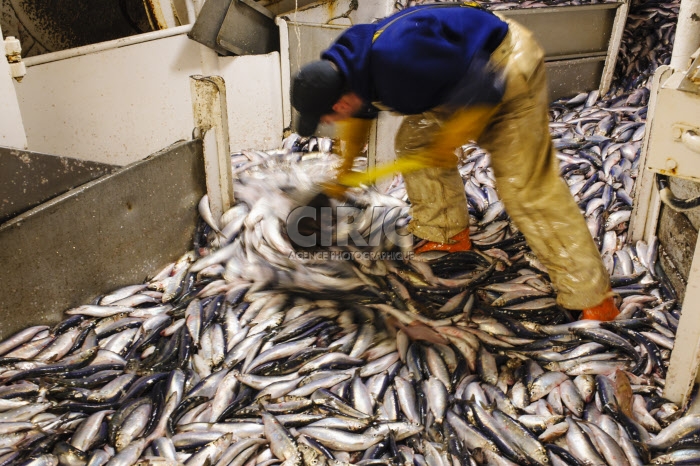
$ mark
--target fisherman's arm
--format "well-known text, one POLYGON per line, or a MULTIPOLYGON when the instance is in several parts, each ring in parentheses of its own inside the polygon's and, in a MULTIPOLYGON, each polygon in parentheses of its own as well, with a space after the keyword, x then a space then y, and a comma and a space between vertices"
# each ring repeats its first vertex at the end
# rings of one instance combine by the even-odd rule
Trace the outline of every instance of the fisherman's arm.
POLYGON ((451 167, 455 165, 454 150, 470 140, 477 140, 488 125, 496 112, 505 91, 505 83, 501 72, 494 69, 488 62, 488 56, 483 55, 474 57, 464 77, 455 85, 452 92, 448 94, 445 102, 440 105, 440 109, 450 112, 450 116, 443 124, 442 128, 435 134, 431 143, 426 150, 409 157, 402 158, 392 163, 376 167, 364 173, 346 172, 337 179, 339 183, 349 186, 355 186, 373 181, 396 172, 408 173, 428 167, 451 167))
POLYGON ((432 140, 425 150, 410 157, 406 157, 395 163, 406 167, 397 167, 401 172, 413 171, 428 167, 455 167, 455 149, 470 141, 476 141, 488 126, 499 107, 505 92, 505 78, 502 70, 495 68, 490 62, 490 56, 484 52, 475 55, 459 81, 453 85, 451 90, 436 108, 440 112, 446 112, 449 116, 444 120, 440 129, 432 135, 432 140))
POLYGON ((431 167, 454 167, 456 163, 455 149, 470 140, 477 140, 498 108, 494 105, 478 105, 457 110, 443 125, 433 139, 433 143, 424 150, 412 156, 400 158, 392 162, 370 168, 364 172, 357 172, 351 171, 353 157, 346 158, 337 178, 338 188, 335 194, 341 194, 346 187, 368 184, 397 172, 408 173, 431 167))
POLYGON ((495 69, 489 62, 489 56, 482 54, 474 57, 466 73, 448 96, 447 101, 440 107, 451 113, 433 139, 427 156, 433 160, 432 166, 454 166, 454 150, 469 141, 476 141, 490 123, 499 106, 505 92, 505 80, 502 71, 495 69))
POLYGON ((492 117, 498 109, 497 105, 476 105, 457 110, 443 125, 441 129, 435 136, 431 145, 425 150, 411 157, 404 157, 387 164, 377 166, 364 172, 355 172, 351 171, 353 156, 345 158, 337 179, 338 189, 337 194, 342 194, 344 187, 357 186, 364 184, 368 184, 397 172, 408 173, 420 170, 429 167, 455 167, 455 149, 470 140, 477 140, 489 123, 492 117))
POLYGON ((372 121, 370 118, 349 118, 347 120, 336 122, 336 133, 341 142, 340 148, 340 154, 342 158, 342 163, 338 171, 339 175, 343 175, 351 170, 353 165, 354 159, 361 154, 367 141, 372 121))
POLYGON ((377 114, 377 109, 369 105, 362 110, 358 116, 335 122, 336 135, 340 141, 340 153, 342 161, 337 171, 337 177, 335 182, 327 183, 322 187, 325 193, 333 197, 341 197, 348 187, 366 183, 375 179, 371 174, 352 172, 354 159, 361 154, 367 142, 371 125, 377 114))

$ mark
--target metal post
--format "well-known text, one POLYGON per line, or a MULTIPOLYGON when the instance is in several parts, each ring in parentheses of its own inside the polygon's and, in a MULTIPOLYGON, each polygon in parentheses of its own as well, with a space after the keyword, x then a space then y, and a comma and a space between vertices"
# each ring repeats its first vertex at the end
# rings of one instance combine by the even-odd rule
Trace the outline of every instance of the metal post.
POLYGON ((638 177, 634 194, 634 204, 628 234, 629 238, 633 241, 642 239, 648 242, 655 234, 660 210, 660 200, 658 192, 654 184, 654 172, 646 168, 646 163, 649 140, 658 94, 663 83, 673 74, 669 66, 662 65, 656 71, 653 77, 648 107, 647 130, 644 137, 640 156, 641 158, 639 165, 642 171, 638 177))
MULTIPOLYGON (((203 147, 207 192, 211 211, 215 221, 219 222, 222 214, 234 203, 230 157, 230 142, 228 128, 228 119, 225 82, 220 75, 218 53, 208 47, 200 44, 200 53, 203 76, 199 75, 191 76, 191 88, 195 126, 195 137, 203 139, 203 147)), ((195 15, 199 15, 205 0, 193 0, 195 15)))
POLYGON ((279 28, 280 32, 280 67, 281 77, 282 99, 282 108, 283 128, 291 128, 292 111, 290 99, 291 78, 290 61, 290 55, 289 32, 288 23, 283 17, 277 17, 275 21, 279 28))
POLYGON ((203 139, 203 147, 207 190, 210 206, 214 219, 218 222, 224 212, 230 208, 234 201, 232 179, 226 98, 226 90, 224 80, 219 76, 206 76, 196 75, 190 77, 196 137, 203 139))
POLYGON ((604 95, 608 92, 614 76, 615 67, 617 60, 618 54, 624 31, 628 14, 629 6, 629 2, 626 0, 619 5, 616 12, 614 21, 606 59, 599 88, 600 95, 604 95))
POLYGON ((11 147, 21 149, 27 149, 27 142, 25 130, 23 124, 20 108, 10 70, 10 65, 5 56, 5 48, 1 29, 0 31, 0 49, 2 49, 2 54, 0 54, 0 146, 11 147))
MULTIPOLYGON (((373 169, 379 165, 384 165, 393 162, 396 158, 394 143, 395 137, 403 118, 388 112, 382 111, 379 115, 375 123, 371 128, 369 137, 368 154, 368 169, 373 169)), ((388 188, 393 180, 389 178, 377 180, 377 187, 382 191, 388 188)))
MULTIPOLYGON (((204 45, 200 45, 200 54, 203 74, 208 76, 219 75, 219 64, 218 55, 216 51, 204 45)), ((195 0, 193 1, 195 13, 198 16, 204 4, 205 0, 195 0)))
POLYGON ((682 0, 678 16, 678 20, 670 66, 676 70, 687 70, 690 64, 690 57, 700 46, 700 0, 682 0))

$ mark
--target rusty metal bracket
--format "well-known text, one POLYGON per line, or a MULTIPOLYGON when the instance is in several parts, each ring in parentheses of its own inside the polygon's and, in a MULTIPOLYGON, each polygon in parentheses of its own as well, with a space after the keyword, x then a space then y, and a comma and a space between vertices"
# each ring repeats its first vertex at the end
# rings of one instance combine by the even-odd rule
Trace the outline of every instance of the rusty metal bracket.
POLYGON ((679 90, 700 94, 700 48, 690 57, 694 59, 682 80, 678 86, 679 90))
POLYGON ((26 68, 25 64, 22 60, 21 51, 21 45, 19 40, 12 36, 9 36, 4 39, 5 53, 7 60, 9 64, 12 77, 20 83, 22 79, 26 74, 26 68))
POLYGON ((190 77, 195 129, 195 137, 203 140, 203 150, 207 190, 210 206, 214 219, 218 222, 222 214, 234 204, 230 153, 225 83, 222 77, 194 75, 190 77))

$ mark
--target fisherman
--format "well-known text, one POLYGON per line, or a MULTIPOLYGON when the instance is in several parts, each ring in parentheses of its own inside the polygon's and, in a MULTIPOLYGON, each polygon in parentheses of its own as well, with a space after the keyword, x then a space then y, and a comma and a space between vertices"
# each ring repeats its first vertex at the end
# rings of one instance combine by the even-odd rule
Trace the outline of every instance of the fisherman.
POLYGON ((609 277, 583 217, 560 174, 548 129, 548 102, 543 52, 528 30, 517 23, 487 11, 470 2, 430 4, 408 8, 374 24, 361 24, 350 27, 317 60, 302 67, 292 83, 292 105, 300 112, 296 131, 302 136, 312 136, 319 123, 335 123, 343 158, 338 177, 341 189, 356 156, 362 153, 372 120, 380 109, 405 115, 395 139, 396 167, 403 172, 406 189, 412 206, 409 232, 423 240, 414 252, 471 250, 466 194, 457 166, 456 149, 472 139, 489 151, 499 193, 507 212, 541 262, 546 266, 562 307, 582 311, 582 319, 611 320, 619 313, 612 296, 609 277))

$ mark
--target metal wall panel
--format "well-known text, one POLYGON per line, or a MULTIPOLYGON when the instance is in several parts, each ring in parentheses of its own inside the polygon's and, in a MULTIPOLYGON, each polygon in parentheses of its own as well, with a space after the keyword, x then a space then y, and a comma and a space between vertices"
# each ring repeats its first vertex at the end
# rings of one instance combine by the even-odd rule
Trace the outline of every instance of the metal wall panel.
POLYGON ((225 19, 218 32, 216 42, 226 50, 238 55, 249 55, 269 53, 275 51, 279 51, 279 30, 276 25, 272 13, 263 8, 255 8, 256 2, 245 3, 240 0, 236 0, 230 3, 225 19))
POLYGON ((189 82, 189 75, 201 73, 201 60, 198 45, 183 34, 171 37, 110 49, 28 67, 24 81, 15 85, 23 116, 29 150, 124 166, 149 155, 178 140, 190 138, 193 126, 189 82))
POLYGON ((592 90, 598 87, 605 63, 605 57, 600 58, 585 58, 573 60, 565 60, 546 62, 545 66, 547 74, 549 99, 552 101, 562 98, 574 96, 580 92, 584 92, 592 90))
MULTIPOLYGON (((27 77, 15 86, 21 109, 30 150, 123 166, 147 156, 178 140, 191 138, 193 122, 189 75, 203 74, 200 44, 188 39, 184 32, 175 36, 155 38, 146 42, 119 41, 109 44, 109 49, 97 49, 91 46, 73 51, 83 54, 67 58, 59 52, 36 58, 56 60, 29 66, 27 77)), ((227 85, 230 142, 232 151, 254 147, 271 149, 279 146, 283 129, 282 120, 279 53, 263 55, 218 58, 219 70, 227 85)))
POLYGON ((89 302, 98 295, 126 285, 139 283, 191 248, 198 217, 196 205, 205 191, 201 141, 179 142, 158 153, 66 193, 0 226, 0 339, 28 325, 59 322, 66 309, 89 302))
MULTIPOLYGON (((288 52, 289 60, 288 62, 290 77, 294 77, 301 67, 305 64, 320 58, 320 53, 332 43, 347 27, 341 26, 291 23, 287 23, 288 27, 288 52)), ((298 112, 290 106, 291 112, 291 127, 295 127, 296 121, 298 117, 298 112)), ((289 101, 289 95, 287 94, 282 97, 289 101)), ((321 127, 322 135, 324 128, 321 127)))
POLYGON ((591 5, 506 10, 497 12, 503 16, 516 21, 532 31, 536 39, 545 51, 546 59, 549 60, 598 52, 605 56, 607 52, 618 3, 604 3, 591 5))
MULTIPOLYGON (((680 303, 684 302, 687 283, 698 238, 698 231, 684 213, 675 211, 667 206, 662 204, 659 214, 658 228, 656 232, 661 246, 659 257, 662 267, 671 283, 680 303)), ((695 310, 691 308, 691 312, 695 310)))
POLYGON ((71 189, 104 175, 113 172, 117 167, 109 165, 26 151, 4 147, 0 147, 0 224, 9 220, 13 217, 71 189))

